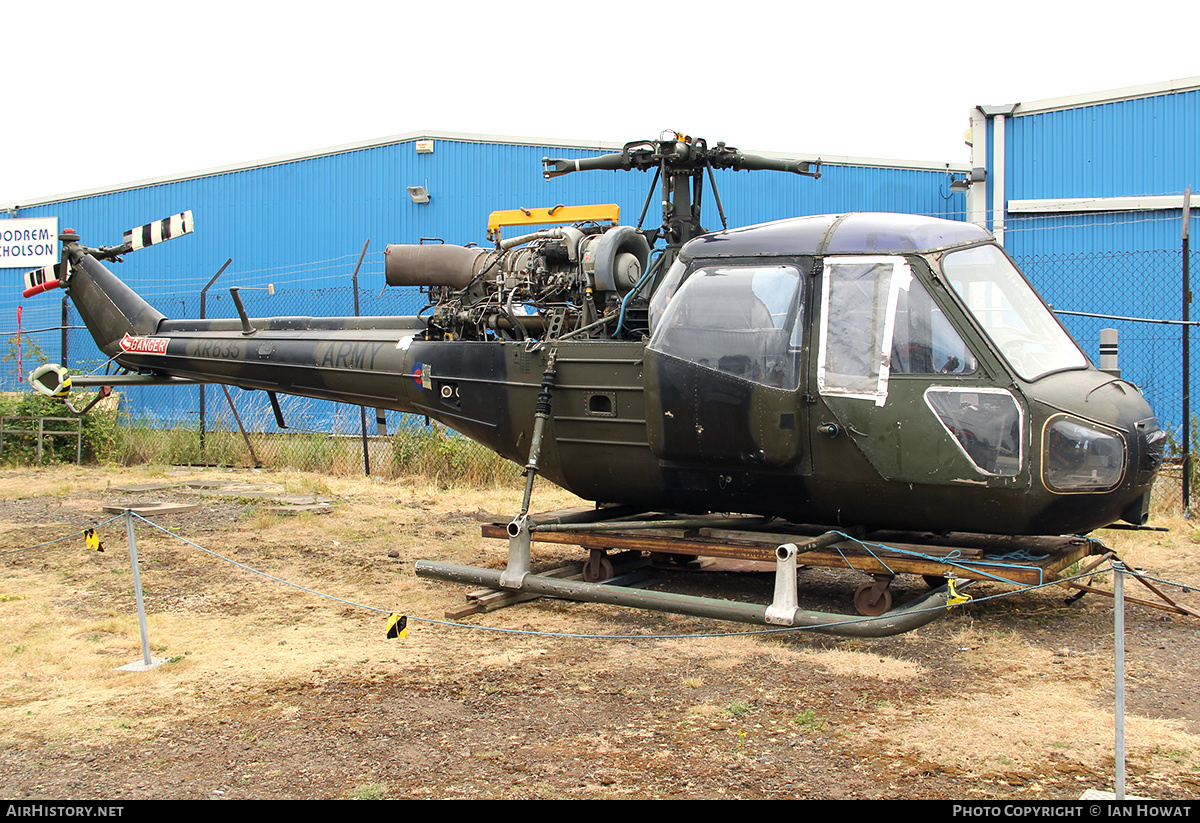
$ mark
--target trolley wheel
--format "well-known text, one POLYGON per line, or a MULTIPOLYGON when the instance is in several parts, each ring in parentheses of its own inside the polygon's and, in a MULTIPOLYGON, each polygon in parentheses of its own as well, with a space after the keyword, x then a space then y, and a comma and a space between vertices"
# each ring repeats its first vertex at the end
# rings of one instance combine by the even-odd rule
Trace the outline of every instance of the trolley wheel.
POLYGON ((885 589, 873 604, 870 602, 875 583, 865 583, 857 589, 854 598, 854 603, 857 611, 862 615, 872 617, 882 615, 891 609, 893 600, 890 591, 885 589))
POLYGON ((583 578, 585 582, 594 583, 614 577, 614 568, 612 562, 600 552, 595 552, 583 565, 583 578))

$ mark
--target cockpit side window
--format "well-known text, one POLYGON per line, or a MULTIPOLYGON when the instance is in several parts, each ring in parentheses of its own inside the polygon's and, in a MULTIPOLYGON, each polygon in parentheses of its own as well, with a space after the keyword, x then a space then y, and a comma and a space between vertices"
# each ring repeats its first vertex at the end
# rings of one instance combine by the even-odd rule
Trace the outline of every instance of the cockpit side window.
POLYGON ((819 347, 818 386, 820 393, 873 400, 880 406, 886 402, 890 375, 945 374, 969 374, 977 368, 976 358, 902 256, 849 256, 825 258, 819 347))
POLYGON ((802 279, 796 266, 727 265, 702 268, 692 273, 662 310, 649 345, 651 349, 738 377, 778 388, 794 389, 799 385, 801 343, 803 338, 802 305, 802 279))
POLYGON ((920 281, 914 278, 907 285, 900 288, 897 297, 890 369, 892 374, 968 374, 976 371, 976 359, 954 327, 931 297, 920 281))

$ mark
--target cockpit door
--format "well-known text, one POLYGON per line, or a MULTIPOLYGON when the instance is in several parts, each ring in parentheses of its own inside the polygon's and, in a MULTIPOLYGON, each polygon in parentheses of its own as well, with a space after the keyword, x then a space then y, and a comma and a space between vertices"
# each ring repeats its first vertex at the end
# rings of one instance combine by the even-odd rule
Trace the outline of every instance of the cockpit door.
POLYGON ((920 259, 881 255, 832 257, 823 260, 819 308, 820 313, 815 370, 817 394, 812 421, 814 470, 818 472, 846 459, 850 447, 864 454, 873 469, 888 480, 923 484, 1028 485, 1027 417, 1020 398, 988 377, 960 332, 953 301, 943 294, 935 299, 938 288, 920 259))
POLYGON ((796 462, 806 425, 798 398, 803 366, 805 276, 798 265, 757 262, 732 262, 700 268, 687 277, 657 322, 646 352, 647 418, 650 447, 659 458, 673 461, 783 466, 796 462))

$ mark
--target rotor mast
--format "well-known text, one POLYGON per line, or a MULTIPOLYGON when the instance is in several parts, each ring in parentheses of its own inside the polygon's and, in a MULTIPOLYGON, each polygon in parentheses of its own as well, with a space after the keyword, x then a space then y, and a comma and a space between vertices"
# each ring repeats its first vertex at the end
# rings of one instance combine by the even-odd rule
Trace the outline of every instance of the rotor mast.
MULTIPOLYGON (((725 217, 716 188, 713 169, 782 171, 815 178, 820 178, 820 162, 773 158, 746 153, 720 142, 710 148, 705 140, 667 131, 654 140, 628 142, 620 152, 579 159, 543 159, 544 176, 547 180, 576 171, 599 170, 654 171, 656 175, 646 202, 647 208, 656 185, 661 181, 662 224, 656 229, 643 232, 652 245, 661 237, 666 243, 667 265, 684 243, 707 232, 701 224, 701 216, 704 173, 708 174, 723 225, 725 217)), ((638 228, 645 217, 645 207, 638 228)))

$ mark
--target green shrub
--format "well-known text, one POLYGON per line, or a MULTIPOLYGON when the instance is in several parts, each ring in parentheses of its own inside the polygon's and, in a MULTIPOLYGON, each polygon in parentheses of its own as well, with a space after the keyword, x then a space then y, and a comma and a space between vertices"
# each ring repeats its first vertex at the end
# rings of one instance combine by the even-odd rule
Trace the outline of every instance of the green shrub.
MULTIPOLYGON (((211 421, 201 450, 198 426, 184 423, 170 428, 155 427, 149 420, 133 420, 124 412, 92 410, 82 417, 83 459, 88 462, 121 464, 250 466, 252 462, 243 437, 230 421, 219 418, 211 421)), ((427 427, 403 427, 387 438, 371 437, 371 474, 381 477, 421 476, 445 486, 456 484, 484 485, 518 481, 521 467, 435 422, 427 427)), ((259 463, 267 469, 288 469, 338 475, 362 474, 362 440, 358 435, 292 431, 267 433, 252 431, 248 434, 259 463)), ((0 414, 36 417, 74 417, 61 402, 32 392, 0 394, 0 414)), ((0 464, 27 465, 36 463, 36 436, 6 434, 0 464)), ((75 462, 75 440, 71 437, 50 437, 43 441, 43 463, 75 462)), ((74 422, 45 422, 46 430, 74 431, 74 422)), ((73 399, 78 408, 90 401, 90 393, 81 393, 73 399)), ((263 420, 246 421, 249 428, 263 428, 263 420)), ((23 421, 18 428, 34 428, 37 422, 23 421)))
MULTIPOLYGON (((119 411, 93 411, 82 417, 82 457, 84 461, 103 463, 120 462, 126 445, 119 411)), ((32 392, 0 394, 0 416, 71 418, 67 420, 46 420, 43 425, 43 431, 75 432, 74 416, 60 401, 32 392)), ((35 434, 9 433, 7 423, 0 463, 8 465, 27 465, 37 463, 37 438, 35 434)), ((43 463, 76 462, 76 440, 69 436, 52 436, 43 438, 42 451, 43 463)), ((12 421, 11 425, 21 429, 37 429, 36 420, 12 421)), ((84 397, 78 396, 78 403, 89 402, 84 397)))

